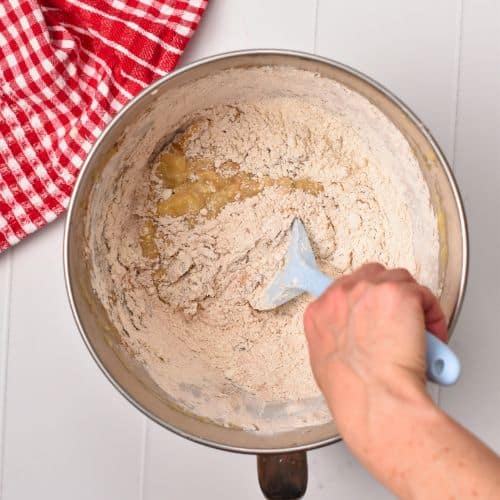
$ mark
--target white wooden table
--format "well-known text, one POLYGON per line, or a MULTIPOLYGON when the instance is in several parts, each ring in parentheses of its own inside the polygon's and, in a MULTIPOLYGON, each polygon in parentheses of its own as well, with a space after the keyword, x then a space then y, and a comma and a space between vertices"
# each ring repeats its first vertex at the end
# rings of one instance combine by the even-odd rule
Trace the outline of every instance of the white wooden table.
MULTIPOLYGON (((471 240, 471 269, 466 301, 452 344, 463 361, 463 379, 453 388, 439 390, 439 405, 500 452, 500 340, 497 317, 500 310, 500 270, 498 264, 500 221, 500 4, 499 0, 283 0, 212 0, 200 27, 182 60, 183 64, 207 55, 235 49, 262 47, 295 49, 313 52, 348 64, 372 76, 405 100, 433 131, 453 166, 466 204, 471 240)), ((117 393, 92 361, 73 323, 63 283, 62 256, 63 219, 57 221, 0 257, 0 379, 1 499, 6 500, 42 499, 63 500, 259 499, 254 457, 223 453, 191 443, 166 431, 146 419, 117 393)), ((309 453, 310 475, 307 499, 391 498, 369 475, 341 443, 309 453)))

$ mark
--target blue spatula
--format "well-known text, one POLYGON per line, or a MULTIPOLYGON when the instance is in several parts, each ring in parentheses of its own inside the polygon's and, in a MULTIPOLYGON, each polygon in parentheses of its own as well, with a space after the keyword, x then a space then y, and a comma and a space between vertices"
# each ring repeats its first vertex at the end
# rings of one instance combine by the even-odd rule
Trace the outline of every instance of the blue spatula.
MULTIPOLYGON (((283 268, 277 273, 272 281, 266 288, 256 308, 262 310, 267 310, 275 308, 306 292, 318 298, 334 281, 318 269, 308 236, 300 219, 295 219, 292 224, 291 231, 291 239, 288 250, 287 259, 283 268)), ((427 351, 426 355, 427 363, 427 375, 428 379, 441 385, 451 385, 456 382, 460 374, 460 363, 457 357, 446 344, 430 333, 426 332, 427 351)))

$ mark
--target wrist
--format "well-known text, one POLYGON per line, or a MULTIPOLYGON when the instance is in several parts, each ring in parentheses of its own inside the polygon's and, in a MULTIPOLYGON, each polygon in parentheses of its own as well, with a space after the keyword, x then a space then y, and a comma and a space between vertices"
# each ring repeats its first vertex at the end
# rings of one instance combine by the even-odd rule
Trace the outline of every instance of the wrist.
POLYGON ((442 413, 429 396, 424 387, 411 383, 405 384, 399 383, 384 387, 378 394, 374 392, 372 396, 371 407, 368 430, 368 439, 379 448, 390 446, 400 442, 403 438, 408 437, 409 433, 424 430, 442 413))
POLYGON ((358 439, 346 439, 347 444, 370 471, 382 482, 400 497, 409 498, 414 488, 412 479, 414 467, 422 461, 419 455, 423 450, 422 446, 431 431, 441 425, 445 415, 434 403, 425 390, 417 384, 407 383, 399 383, 384 387, 377 391, 373 391, 369 407, 369 416, 367 420, 366 431, 362 442, 358 439))
POLYGON ((336 373, 332 380, 344 380, 344 389, 341 393, 336 387, 327 387, 325 395, 344 440, 349 444, 353 441, 376 441, 382 429, 389 431, 388 424, 405 413, 419 414, 436 407, 426 390, 425 379, 419 377, 412 373, 398 369, 391 372, 387 371, 356 376, 356 383, 346 387, 346 377, 340 377, 345 373, 336 373), (344 399, 340 400, 340 396, 344 397, 349 394, 349 405, 344 399), (351 409, 346 412, 346 407, 351 409))

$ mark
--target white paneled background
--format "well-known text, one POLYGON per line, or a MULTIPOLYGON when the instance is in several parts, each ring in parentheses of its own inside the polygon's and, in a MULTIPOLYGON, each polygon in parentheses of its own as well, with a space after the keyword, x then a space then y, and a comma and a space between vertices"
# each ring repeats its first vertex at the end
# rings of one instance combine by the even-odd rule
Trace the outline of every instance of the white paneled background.
MULTIPOLYGON (((465 305, 451 343, 463 361, 463 377, 455 387, 434 392, 440 406, 500 452, 500 339, 497 316, 500 311, 500 194, 500 2, 496 0, 349 0, 210 0, 207 12, 180 64, 219 52, 256 47, 296 49, 312 52, 346 63, 374 77, 406 101, 431 129, 452 163, 465 203, 469 222, 471 246, 470 278, 465 305)), ((44 499, 67 500, 261 499, 256 477, 255 458, 216 451, 189 442, 166 431, 146 419, 117 393, 92 361, 77 333, 68 305, 63 281, 62 258, 63 219, 57 221, 0 257, 0 497, 4 500, 44 499)), ((307 499, 383 499, 391 496, 370 477, 342 443, 309 453, 310 476, 307 499)))

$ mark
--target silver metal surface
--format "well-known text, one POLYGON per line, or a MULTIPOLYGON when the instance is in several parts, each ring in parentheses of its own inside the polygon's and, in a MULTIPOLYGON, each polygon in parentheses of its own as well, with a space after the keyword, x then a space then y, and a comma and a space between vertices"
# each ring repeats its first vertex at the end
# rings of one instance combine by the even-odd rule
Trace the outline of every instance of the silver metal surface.
POLYGON ((140 93, 117 114, 94 145, 83 166, 72 195, 65 227, 64 250, 64 264, 66 285, 73 314, 84 341, 99 367, 118 390, 141 411, 159 424, 191 440, 214 447, 232 451, 261 454, 287 452, 310 449, 338 441, 340 437, 331 424, 295 431, 265 435, 239 429, 226 428, 185 413, 171 403, 132 357, 120 349, 119 340, 102 306, 92 291, 86 254, 84 223, 91 191, 108 162, 110 155, 120 148, 120 140, 125 129, 162 96, 178 86, 228 68, 268 65, 285 65, 318 73, 327 78, 333 79, 364 96, 391 119, 407 139, 417 156, 422 172, 430 190, 432 202, 438 215, 441 247, 440 269, 443 285, 441 302, 452 330, 463 300, 468 266, 468 244, 466 222, 461 199, 453 175, 443 154, 427 129, 408 107, 383 87, 364 75, 346 66, 327 59, 304 53, 272 50, 252 50, 219 55, 201 60, 165 76, 140 93))

